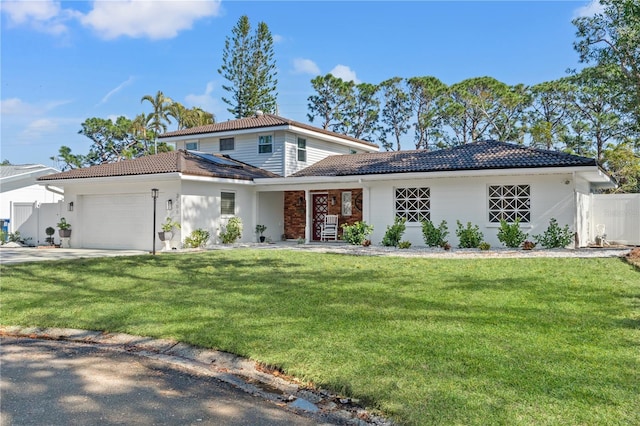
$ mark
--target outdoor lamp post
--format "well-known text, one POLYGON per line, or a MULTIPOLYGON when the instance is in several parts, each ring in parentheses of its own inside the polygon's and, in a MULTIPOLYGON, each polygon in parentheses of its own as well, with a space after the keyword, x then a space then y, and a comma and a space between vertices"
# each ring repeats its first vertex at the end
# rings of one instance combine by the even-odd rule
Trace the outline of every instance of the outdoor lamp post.
POLYGON ((151 190, 153 201, 153 233, 152 231, 153 237, 153 250, 152 254, 155 255, 156 253, 156 240, 155 236, 156 224, 156 207, 159 190, 155 188, 151 190))

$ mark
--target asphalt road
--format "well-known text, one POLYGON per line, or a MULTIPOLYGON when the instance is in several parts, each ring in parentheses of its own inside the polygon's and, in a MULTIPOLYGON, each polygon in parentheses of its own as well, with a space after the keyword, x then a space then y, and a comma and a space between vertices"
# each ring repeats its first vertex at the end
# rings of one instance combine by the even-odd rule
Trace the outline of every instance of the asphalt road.
POLYGON ((197 376, 172 367, 160 361, 134 354, 73 342, 7 337, 1 337, 0 342, 1 371, 0 384, 1 395, 0 422, 1 426, 26 425, 263 425, 311 425, 324 424, 237 389, 214 378, 197 376))

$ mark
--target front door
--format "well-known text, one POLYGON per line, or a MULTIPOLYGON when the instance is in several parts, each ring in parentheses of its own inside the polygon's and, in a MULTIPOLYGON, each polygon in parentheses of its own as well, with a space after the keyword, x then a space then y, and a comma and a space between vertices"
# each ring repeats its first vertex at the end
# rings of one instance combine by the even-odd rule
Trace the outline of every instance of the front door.
POLYGON ((325 217, 328 212, 328 194, 312 194, 313 211, 312 218, 313 233, 312 240, 315 241, 319 241, 321 238, 321 228, 324 221, 325 217))

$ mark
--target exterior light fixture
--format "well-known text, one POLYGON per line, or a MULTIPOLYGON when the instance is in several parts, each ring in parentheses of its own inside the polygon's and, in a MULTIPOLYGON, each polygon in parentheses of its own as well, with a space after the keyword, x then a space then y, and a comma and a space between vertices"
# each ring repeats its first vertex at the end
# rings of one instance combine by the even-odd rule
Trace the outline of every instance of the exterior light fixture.
POLYGON ((173 204, 172 199, 168 199, 170 200, 167 200, 166 205, 166 210, 172 210, 173 206, 173 204))
POLYGON ((74 210, 74 202, 70 202, 68 205, 68 211, 70 211, 70 212, 74 210))
POLYGON ((153 236, 153 249, 152 254, 155 255, 156 253, 156 239, 155 235, 156 225, 156 208, 159 191, 159 190, 155 188, 151 190, 151 192, 153 200, 153 231, 152 229, 153 236))

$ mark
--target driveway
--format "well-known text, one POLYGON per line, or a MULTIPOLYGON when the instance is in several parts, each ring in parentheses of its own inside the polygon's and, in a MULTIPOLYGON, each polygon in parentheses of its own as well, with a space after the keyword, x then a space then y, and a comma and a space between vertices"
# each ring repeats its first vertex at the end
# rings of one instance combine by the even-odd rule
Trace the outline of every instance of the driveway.
POLYGON ((28 247, 16 248, 0 247, 0 264, 6 264, 53 260, 60 260, 82 258, 125 256, 147 254, 150 252, 137 250, 115 250, 59 248, 43 249, 28 247))
POLYGON ((38 340, 3 336, 1 341, 2 374, 0 384, 2 392, 1 425, 244 425, 293 425, 308 426, 320 424, 334 424, 298 414, 211 377, 185 372, 159 360, 96 346, 66 341, 38 340))

